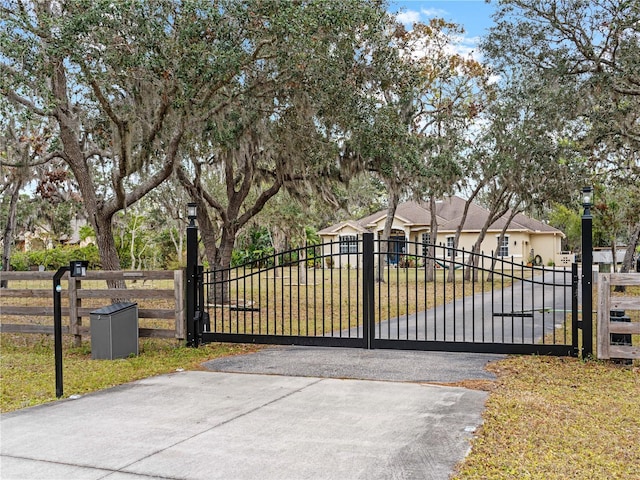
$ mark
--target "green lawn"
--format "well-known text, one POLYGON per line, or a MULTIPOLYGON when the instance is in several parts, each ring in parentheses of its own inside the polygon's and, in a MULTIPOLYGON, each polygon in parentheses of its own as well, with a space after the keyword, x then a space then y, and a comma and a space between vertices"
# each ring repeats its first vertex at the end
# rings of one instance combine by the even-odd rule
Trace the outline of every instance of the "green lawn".
MULTIPOLYGON (((63 364, 64 396, 86 393, 103 389, 155 375, 173 372, 180 369, 187 370, 201 369, 200 364, 212 358, 254 351, 257 347, 229 344, 211 344, 197 349, 183 347, 173 340, 155 339, 140 339, 140 354, 129 358, 113 360, 91 360, 90 342, 83 342, 82 347, 73 347, 71 337, 64 337, 63 364)), ((5 412, 49 402, 55 400, 55 368, 52 336, 2 333, 0 337, 0 411, 5 412)))
POLYGON ((510 358, 490 365, 489 369, 498 375, 497 383, 489 386, 491 391, 483 417, 485 422, 478 432, 470 454, 461 466, 455 479, 542 479, 640 479, 640 367, 620 367, 609 363, 566 358, 523 356, 510 358))

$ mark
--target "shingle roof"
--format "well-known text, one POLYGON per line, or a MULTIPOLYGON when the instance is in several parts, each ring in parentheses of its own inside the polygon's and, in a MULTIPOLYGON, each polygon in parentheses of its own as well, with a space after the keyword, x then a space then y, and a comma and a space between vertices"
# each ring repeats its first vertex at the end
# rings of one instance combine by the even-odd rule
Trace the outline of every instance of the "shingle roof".
MULTIPOLYGON (((430 211, 414 201, 400 203, 397 207, 395 217, 411 225, 430 225, 431 217, 430 211)), ((362 219, 358 220, 359 224, 365 227, 371 226, 387 216, 387 210, 386 209, 377 212, 362 219)))
MULTIPOLYGON (((439 231, 455 231, 463 216, 466 200, 455 195, 436 202, 436 213, 439 231)), ((428 203, 420 203, 409 201, 398 205, 395 217, 409 226, 429 226, 431 221, 431 214, 428 203)), ((387 215, 387 210, 385 209, 368 216, 357 221, 347 221, 326 228, 317 233, 323 235, 335 235, 347 224, 361 232, 366 232, 387 215)), ((517 214, 508 226, 510 231, 524 231, 554 233, 563 235, 561 231, 522 214, 517 214)), ((472 202, 463 226, 463 231, 480 231, 484 225, 489 213, 486 209, 472 202)), ((509 211, 488 228, 493 231, 502 229, 509 216, 509 211)))

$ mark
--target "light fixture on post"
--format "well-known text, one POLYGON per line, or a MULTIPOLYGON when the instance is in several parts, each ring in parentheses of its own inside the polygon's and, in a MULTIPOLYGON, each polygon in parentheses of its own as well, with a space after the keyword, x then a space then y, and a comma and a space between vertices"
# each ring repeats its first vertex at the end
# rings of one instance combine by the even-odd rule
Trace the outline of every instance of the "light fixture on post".
POLYGON ((584 208, 584 215, 590 215, 590 209, 593 203, 593 188, 590 186, 585 186, 582 190, 582 204, 584 208))
POLYGON ((197 280, 198 262, 198 229, 195 222, 197 215, 197 204, 190 201, 187 205, 187 217, 189 220, 186 231, 186 297, 186 316, 187 346, 198 347, 198 329, 196 325, 197 296, 198 294, 197 280))
POLYGON ((189 220, 189 226, 195 226, 195 221, 197 217, 197 204, 193 202, 191 202, 187 204, 187 217, 189 220))
POLYGON ((589 186, 582 187, 582 205, 584 209, 581 221, 582 231, 581 246, 582 252, 582 335, 583 350, 582 353, 583 359, 593 355, 593 300, 592 295, 593 273, 592 269, 593 259, 592 225, 593 219, 590 209, 593 204, 593 188, 589 186))

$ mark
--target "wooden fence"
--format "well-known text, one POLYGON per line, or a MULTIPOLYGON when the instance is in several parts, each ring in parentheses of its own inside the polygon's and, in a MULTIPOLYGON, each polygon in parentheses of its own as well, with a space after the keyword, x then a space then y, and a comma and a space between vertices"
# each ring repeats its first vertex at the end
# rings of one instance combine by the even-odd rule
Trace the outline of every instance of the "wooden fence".
POLYGON ((610 310, 640 310, 640 296, 612 296, 611 287, 620 286, 640 286, 640 274, 634 273, 628 274, 616 273, 612 274, 600 273, 598 277, 597 353, 598 359, 640 359, 640 345, 631 346, 625 345, 611 345, 611 334, 640 335, 640 322, 615 322, 610 321, 610 310))
MULTIPOLYGON (((148 325, 139 328, 139 337, 173 338, 185 339, 184 270, 175 271, 87 271, 87 276, 81 278, 64 275, 63 280, 67 280, 67 289, 61 292, 63 300, 62 315, 67 318, 67 324, 63 326, 63 333, 74 335, 76 344, 80 343, 83 335, 87 335, 91 332, 88 323, 83 325, 83 318, 88 318, 91 312, 102 306, 111 304, 113 300, 139 302, 139 319, 155 319, 152 326, 148 325), (146 282, 152 283, 157 280, 172 284, 172 288, 143 288, 146 282), (107 288, 107 281, 124 281, 127 289, 107 288), (153 302, 159 302, 171 308, 153 308, 153 302), (97 281, 104 281, 105 288, 95 288, 97 281), (83 307, 83 299, 87 300, 83 307)), ((7 332, 53 334, 53 276, 55 272, 1 272, 1 278, 8 281, 8 288, 0 289, 0 332, 7 332), (11 316, 14 323, 9 323, 11 316), (11 287, 17 285, 24 288, 11 287)))

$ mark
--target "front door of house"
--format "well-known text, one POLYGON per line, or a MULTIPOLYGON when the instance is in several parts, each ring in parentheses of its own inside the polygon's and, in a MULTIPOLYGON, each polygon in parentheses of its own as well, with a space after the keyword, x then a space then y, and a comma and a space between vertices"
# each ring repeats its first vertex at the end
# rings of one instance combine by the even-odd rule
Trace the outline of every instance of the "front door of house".
POLYGON ((406 239, 404 235, 391 235, 389 240, 388 251, 388 264, 397 266, 399 262, 402 255, 406 254, 406 239))

